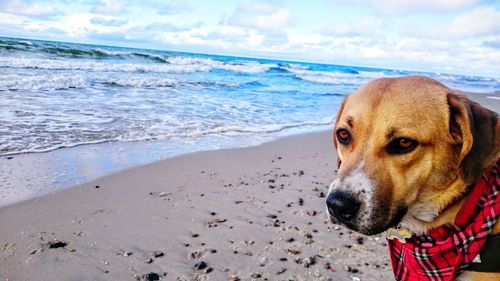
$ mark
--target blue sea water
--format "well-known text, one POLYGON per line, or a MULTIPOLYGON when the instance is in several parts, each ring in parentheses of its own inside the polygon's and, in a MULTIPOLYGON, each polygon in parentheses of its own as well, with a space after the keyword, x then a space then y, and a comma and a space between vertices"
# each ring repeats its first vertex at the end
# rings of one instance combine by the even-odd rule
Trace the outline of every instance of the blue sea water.
POLYGON ((0 38, 0 155, 48 151, 60 148, 93 143, 180 139, 191 140, 207 136, 248 136, 254 138, 292 129, 314 130, 330 123, 344 95, 370 80, 381 77, 421 74, 433 77, 449 86, 465 90, 489 92, 500 89, 499 78, 477 77, 348 66, 294 62, 149 50, 8 38, 0 38))
POLYGON ((331 128, 334 116, 344 96, 374 78, 417 74, 430 76, 453 88, 478 92, 491 92, 500 90, 500 78, 478 77, 349 66, 271 60, 79 44, 0 37, 0 206, 24 200, 91 180, 109 173, 130 167, 194 151, 254 145, 283 136, 331 128))

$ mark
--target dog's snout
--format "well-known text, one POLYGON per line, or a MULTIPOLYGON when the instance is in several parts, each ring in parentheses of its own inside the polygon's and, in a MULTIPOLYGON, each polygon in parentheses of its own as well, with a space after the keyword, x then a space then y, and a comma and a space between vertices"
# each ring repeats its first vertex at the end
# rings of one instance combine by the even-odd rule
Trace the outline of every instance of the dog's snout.
POLYGON ((329 194, 326 201, 329 214, 343 222, 349 222, 355 218, 359 210, 360 204, 349 194, 341 191, 337 191, 329 194))

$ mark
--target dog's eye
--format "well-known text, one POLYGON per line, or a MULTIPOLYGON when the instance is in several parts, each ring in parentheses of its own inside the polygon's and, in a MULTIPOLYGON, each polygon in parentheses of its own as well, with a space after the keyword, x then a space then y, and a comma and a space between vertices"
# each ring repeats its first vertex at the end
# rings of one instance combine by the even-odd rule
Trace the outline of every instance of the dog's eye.
POLYGON ((342 144, 345 145, 349 144, 351 139, 351 135, 350 132, 345 129, 338 129, 336 132, 336 136, 338 141, 342 144))
POLYGON ((418 142, 414 140, 407 138, 397 138, 389 143, 389 144, 386 148, 388 153, 393 154, 402 154, 407 153, 413 150, 418 146, 418 142))

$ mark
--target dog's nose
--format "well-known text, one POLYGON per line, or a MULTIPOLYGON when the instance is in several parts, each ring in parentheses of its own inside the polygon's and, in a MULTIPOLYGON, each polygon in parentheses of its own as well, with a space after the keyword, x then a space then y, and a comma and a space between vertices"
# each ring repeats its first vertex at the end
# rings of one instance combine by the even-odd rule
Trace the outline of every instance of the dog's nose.
POLYGON ((343 222, 347 222, 351 221, 355 217, 358 212, 360 205, 352 196, 347 193, 343 192, 336 191, 329 194, 326 201, 327 206, 329 214, 337 218, 343 222))

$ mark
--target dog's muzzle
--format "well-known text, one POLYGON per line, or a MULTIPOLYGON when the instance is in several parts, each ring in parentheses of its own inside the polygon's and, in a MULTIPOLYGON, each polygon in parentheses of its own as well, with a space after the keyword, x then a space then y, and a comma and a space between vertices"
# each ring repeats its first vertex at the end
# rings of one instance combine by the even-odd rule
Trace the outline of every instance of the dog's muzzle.
POLYGON ((356 217, 360 208, 360 203, 355 200, 355 198, 348 193, 341 191, 336 191, 329 194, 326 201, 327 209, 334 223, 341 222, 345 224, 350 224, 356 217))

